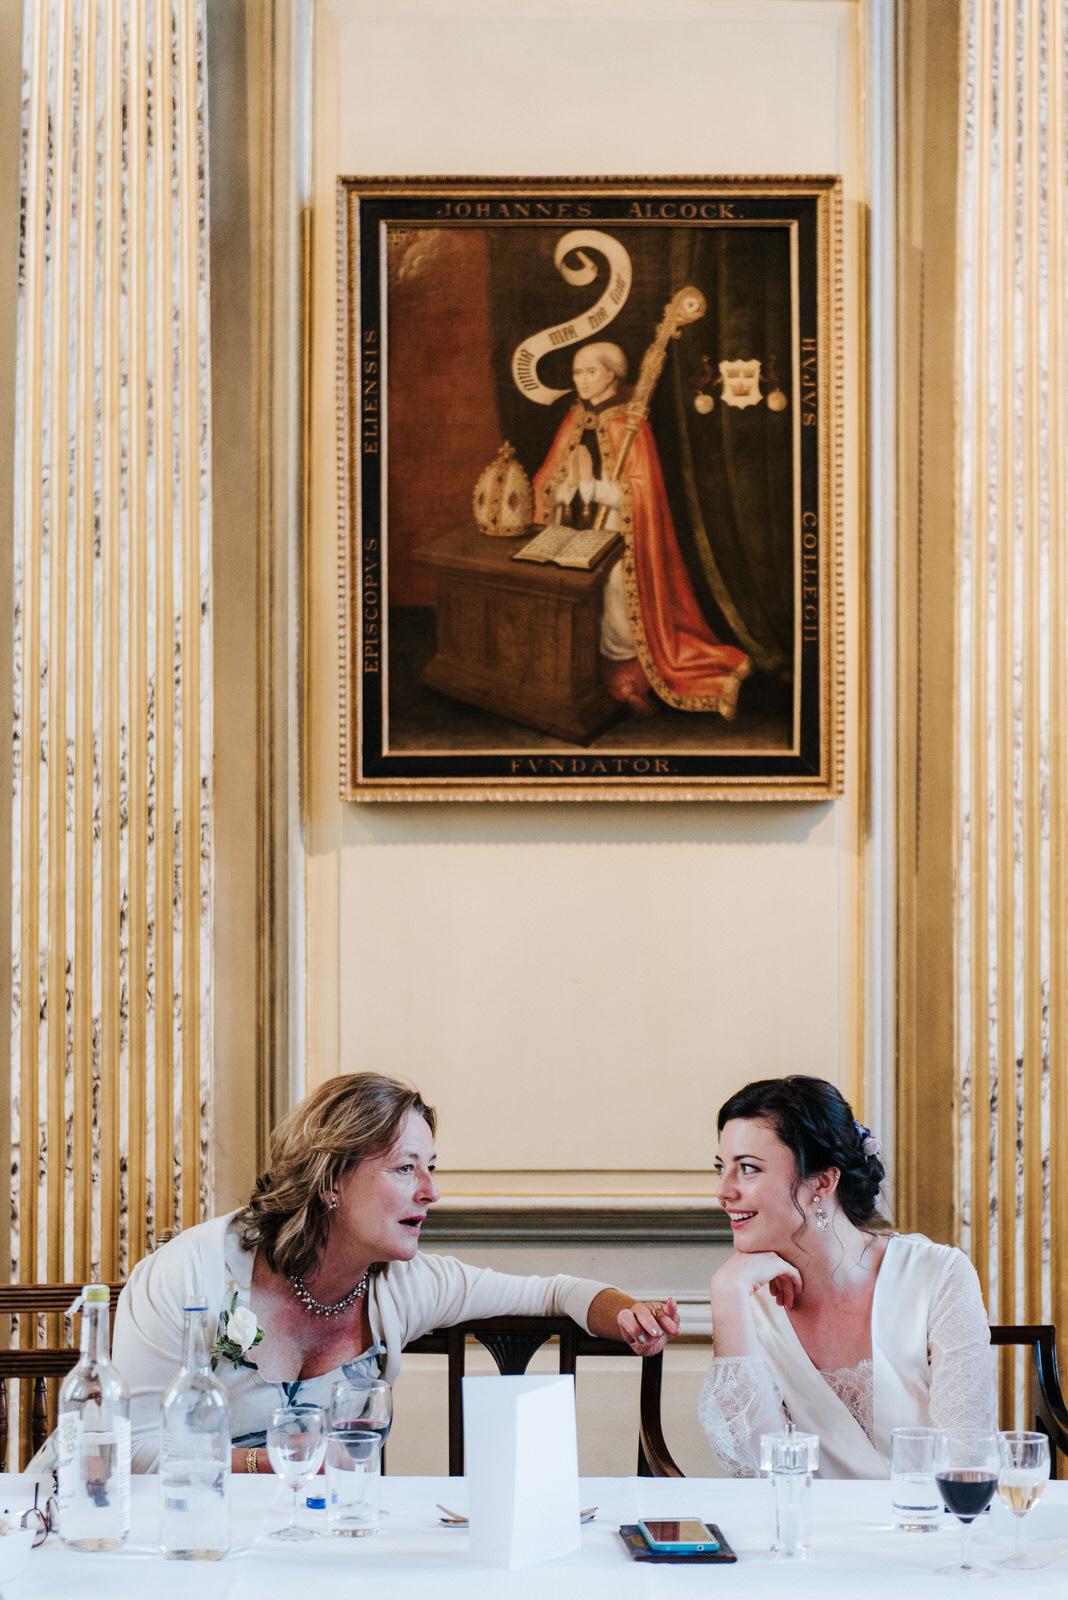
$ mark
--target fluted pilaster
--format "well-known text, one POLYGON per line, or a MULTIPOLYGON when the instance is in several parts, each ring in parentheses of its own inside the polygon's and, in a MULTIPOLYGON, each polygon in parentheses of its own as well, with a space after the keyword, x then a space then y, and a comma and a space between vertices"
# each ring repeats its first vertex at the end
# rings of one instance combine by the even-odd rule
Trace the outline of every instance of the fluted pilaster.
POLYGON ((201 0, 27 0, 18 446, 21 468, 15 560, 13 895, 14 1258, 21 1280, 120 1277, 165 1228, 198 1222, 209 1204, 211 848, 210 516, 203 10, 201 0))
POLYGON ((968 0, 965 9, 961 159, 959 519, 957 729, 957 1069, 961 1110, 960 1198, 964 1235, 987 1290, 993 1321, 1054 1321, 1068 1329, 1068 771, 1068 612, 1066 503, 1065 48, 1063 7, 1034 0, 968 0))

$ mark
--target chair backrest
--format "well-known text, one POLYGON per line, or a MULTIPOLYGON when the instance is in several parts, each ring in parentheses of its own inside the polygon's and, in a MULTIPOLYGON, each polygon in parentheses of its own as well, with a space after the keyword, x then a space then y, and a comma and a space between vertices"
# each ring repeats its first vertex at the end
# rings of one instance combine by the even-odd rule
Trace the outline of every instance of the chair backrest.
POLYGON ((1056 1352, 1056 1329, 1052 1324, 990 1325, 991 1346, 1024 1346, 1032 1348, 1032 1400, 1035 1410, 1035 1429, 1046 1434, 1050 1441, 1051 1475, 1058 1478, 1058 1451, 1068 1457, 1068 1415, 1059 1381, 1056 1352))
MULTIPOLYGON (((626 1344, 590 1335, 567 1317, 506 1316, 471 1321, 431 1332, 408 1344, 407 1354, 444 1354, 448 1357, 449 1475, 464 1474, 462 1387, 468 1335, 489 1349, 501 1374, 521 1375, 538 1349, 554 1337, 559 1341, 559 1371, 575 1376, 579 1356, 635 1358, 626 1344)), ((8 1470, 9 1424, 8 1379, 28 1380, 32 1385, 29 1402, 22 1402, 14 1471, 19 1469, 44 1443, 54 1427, 58 1382, 79 1359, 74 1345, 38 1342, 39 1317, 61 1318, 81 1289, 79 1284, 0 1285, 0 1316, 22 1318, 20 1348, 0 1349, 0 1472, 8 1470)), ((637 1469, 640 1476, 682 1477, 664 1439, 661 1420, 662 1354, 642 1359, 639 1403, 637 1469)), ((45 1338, 63 1338, 54 1321, 45 1338)), ((113 1307, 123 1285, 111 1284, 113 1307)))
MULTIPOLYGON (((462 1475, 464 1466, 462 1389, 468 1336, 486 1346, 502 1375, 522 1375, 536 1351, 554 1336, 559 1342, 559 1372, 576 1375, 578 1357, 599 1356, 635 1358, 627 1345, 588 1334, 569 1318, 541 1316, 505 1316, 469 1321, 427 1334, 407 1345, 406 1353, 448 1355, 449 1476, 462 1475)), ((661 1420, 662 1354, 642 1359, 638 1428, 638 1471, 639 1476, 683 1477, 671 1456, 664 1439, 661 1420)))
MULTIPOLYGON (((8 1380, 20 1380, 20 1393, 24 1395, 22 1382, 29 1384, 29 1398, 20 1402, 14 1465, 11 1470, 19 1471, 44 1443, 55 1425, 55 1409, 60 1379, 76 1364, 79 1352, 72 1344, 57 1342, 39 1344, 40 1317, 50 1318, 44 1340, 61 1341, 64 1337, 61 1319, 80 1292, 81 1284, 0 1285, 0 1317, 20 1318, 18 1347, 0 1348, 0 1472, 7 1472, 10 1434, 8 1380)), ((111 1284, 112 1307, 123 1286, 111 1284)))

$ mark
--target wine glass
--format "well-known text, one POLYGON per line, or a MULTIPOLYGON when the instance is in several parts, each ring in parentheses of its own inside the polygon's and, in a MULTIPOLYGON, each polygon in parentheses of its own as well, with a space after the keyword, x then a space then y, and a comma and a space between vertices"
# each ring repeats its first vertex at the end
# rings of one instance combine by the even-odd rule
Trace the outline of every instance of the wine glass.
POLYGON ((277 1408, 271 1412, 266 1436, 268 1454, 273 1470, 294 1491, 289 1523, 283 1528, 271 1531, 271 1536, 282 1539, 302 1540, 314 1537, 311 1531, 298 1525, 297 1518, 300 1491, 318 1471, 324 1460, 326 1449, 326 1416, 321 1406, 296 1404, 277 1408))
MULTIPOLYGON (((370 1437, 377 1440, 381 1450, 391 1428, 393 1409, 392 1387, 389 1382, 381 1378, 354 1378, 337 1379, 332 1386, 330 1413, 330 1433, 336 1436, 343 1436, 352 1443, 370 1437)), ((389 1514, 384 1511, 380 1511, 381 1518, 389 1514)))
POLYGON ((935 1449, 935 1477, 943 1502, 962 1524, 961 1563, 937 1569, 940 1574, 974 1578, 995 1576, 992 1570, 972 1560, 972 1526, 975 1518, 988 1508, 997 1486, 999 1469, 998 1437, 993 1431, 963 1430, 940 1430, 935 1449))
POLYGON ((1015 1519, 1015 1542, 1013 1554, 999 1562, 1004 1567, 1020 1570, 1040 1568, 1043 1564, 1026 1554, 1023 1547, 1023 1518, 1041 1496, 1050 1475, 1050 1455, 1048 1438, 1038 1432, 1006 1431, 998 1434, 1001 1467, 998 1480, 998 1494, 1015 1519))
POLYGON ((393 1411, 392 1387, 386 1380, 379 1378, 353 1378, 336 1380, 332 1386, 330 1416, 331 1431, 376 1437, 383 1446, 390 1430, 393 1411))

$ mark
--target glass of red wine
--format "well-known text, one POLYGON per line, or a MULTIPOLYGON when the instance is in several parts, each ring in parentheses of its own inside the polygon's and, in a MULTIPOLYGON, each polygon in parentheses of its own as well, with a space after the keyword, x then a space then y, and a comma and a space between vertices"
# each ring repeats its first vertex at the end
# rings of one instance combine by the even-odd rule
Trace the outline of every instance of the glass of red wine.
MULTIPOLYGON (((383 1448, 391 1427, 393 1412, 392 1387, 385 1379, 367 1377, 336 1380, 332 1386, 330 1413, 330 1429, 333 1437, 342 1436, 357 1449, 360 1441, 373 1436, 383 1448)), ((378 1515, 384 1517, 389 1514, 382 1509, 378 1515)))
POLYGON ((961 1563, 937 1569, 941 1574, 972 1578, 993 1577, 995 1572, 972 1559, 972 1533, 974 1520, 988 1508, 997 1488, 1000 1464, 997 1434, 991 1431, 940 1430, 935 1447, 935 1474, 937 1486, 945 1504, 962 1524, 961 1563))
POLYGON ((379 1378, 354 1379, 336 1380, 332 1386, 330 1414, 330 1423, 333 1430, 374 1437, 384 1444, 392 1423, 392 1388, 386 1380, 379 1378))

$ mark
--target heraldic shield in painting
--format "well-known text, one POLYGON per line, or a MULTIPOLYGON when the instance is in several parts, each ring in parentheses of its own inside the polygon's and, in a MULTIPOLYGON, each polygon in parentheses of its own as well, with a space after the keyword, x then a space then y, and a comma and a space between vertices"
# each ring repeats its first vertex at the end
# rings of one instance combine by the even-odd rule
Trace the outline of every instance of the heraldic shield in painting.
POLYGON ((831 798, 839 792, 841 759, 840 466, 836 452, 840 367, 839 185, 828 180, 340 180, 339 423, 341 440, 342 792, 347 798, 831 798))

